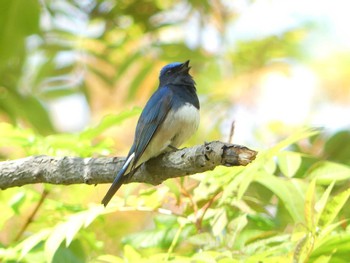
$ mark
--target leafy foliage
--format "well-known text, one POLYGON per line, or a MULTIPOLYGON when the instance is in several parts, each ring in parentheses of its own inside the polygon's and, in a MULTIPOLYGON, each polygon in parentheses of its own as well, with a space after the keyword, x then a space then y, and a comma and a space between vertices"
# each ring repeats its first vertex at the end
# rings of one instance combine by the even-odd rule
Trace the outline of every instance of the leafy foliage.
MULTIPOLYGON (((298 152, 282 150, 291 145, 317 135, 317 131, 303 130, 288 138, 269 150, 261 151, 257 160, 246 168, 218 168, 214 171, 179 180, 169 180, 159 187, 142 190, 136 195, 132 185, 124 197, 115 197, 108 209, 92 204, 87 209, 80 206, 74 209, 63 202, 49 204, 54 201, 46 200, 48 212, 59 207, 66 216, 54 219, 54 223, 50 226, 40 220, 36 224, 41 225, 40 229, 17 243, 0 249, 1 260, 29 262, 41 254, 42 258, 37 262, 60 262, 65 259, 69 262, 84 262, 92 255, 87 251, 95 251, 93 257, 96 262, 120 262, 122 258, 103 253, 103 245, 92 233, 94 222, 109 215, 128 212, 155 213, 153 228, 126 235, 122 240, 125 260, 144 262, 164 260, 177 260, 186 262, 197 260, 206 262, 217 261, 238 261, 253 262, 259 260, 266 262, 293 260, 297 262, 317 261, 326 257, 343 263, 342 258, 347 258, 349 249, 347 241, 350 237, 342 228, 347 227, 347 215, 342 211, 350 196, 350 191, 342 189, 340 183, 350 180, 350 169, 347 165, 321 160, 314 157, 314 165, 300 174, 304 161, 309 161, 310 156, 298 152)), ((35 138, 34 146, 50 141, 48 148, 58 149, 56 145, 66 149, 63 153, 72 153, 70 138, 80 141, 78 150, 86 137, 90 139, 100 134, 112 121, 117 124, 126 116, 132 116, 131 112, 121 114, 120 117, 109 117, 97 127, 85 131, 80 134, 38 139, 35 134, 24 130, 16 130, 9 125, 5 125, 10 132, 0 137, 14 140, 22 137, 16 147, 29 148, 26 138, 35 138), (52 142, 58 140, 57 144, 52 142)), ((33 193, 31 189, 24 190, 13 197, 10 203, 11 210, 5 213, 5 221, 21 212, 33 193)), ((87 155, 101 148, 91 145, 89 149, 85 149, 87 155)), ((76 154, 85 155, 76 150, 76 154)), ((326 144, 334 139, 330 138, 326 144)), ((84 148, 89 148, 87 143, 84 148)))
MULTIPOLYGON (((200 93, 203 127, 197 135, 196 142, 218 138, 223 135, 219 132, 220 121, 228 119, 237 97, 251 103, 255 81, 274 65, 288 76, 291 64, 307 60, 312 24, 290 27, 279 34, 253 39, 237 40, 233 46, 229 41, 234 23, 240 14, 238 10, 222 1, 127 1, 105 0, 78 1, 74 0, 54 1, 12 0, 0 2, 0 158, 4 160, 39 154, 57 155, 92 156, 110 155, 116 152, 115 141, 123 151, 123 139, 130 140, 132 129, 123 129, 140 113, 140 109, 126 110, 130 101, 136 104, 147 97, 156 84, 159 67, 169 61, 182 61, 191 58, 200 93), (100 122, 75 133, 58 133, 50 109, 51 102, 78 94, 87 100, 92 119, 100 122), (208 50, 205 35, 210 30, 219 43, 218 51, 208 50), (187 39, 183 37, 186 28, 195 25, 200 33, 187 39), (116 130, 127 133, 114 141, 116 130), (112 111, 120 114, 106 114, 112 111)), ((0 192, 0 262, 163 262, 347 262, 350 257, 349 209, 350 154, 350 132, 346 130, 331 134, 324 131, 283 126, 283 131, 273 128, 274 145, 260 150, 257 160, 247 167, 218 167, 213 171, 176 180, 169 180, 157 187, 125 185, 105 210, 98 204, 106 189, 99 186, 28 186, 0 192)), ((335 93, 334 88, 348 86, 348 54, 337 55, 330 61, 313 62, 333 94, 339 93, 345 101, 346 87, 335 93), (340 70, 335 71, 337 63, 343 63, 340 70)), ((250 132, 265 145, 263 134, 265 126, 250 132)))

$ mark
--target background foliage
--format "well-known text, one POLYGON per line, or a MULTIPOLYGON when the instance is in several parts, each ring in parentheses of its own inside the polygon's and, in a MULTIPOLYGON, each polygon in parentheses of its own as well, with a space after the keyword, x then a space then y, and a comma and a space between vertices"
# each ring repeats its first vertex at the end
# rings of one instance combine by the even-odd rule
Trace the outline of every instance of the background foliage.
MULTIPOLYGON (((142 107, 156 86, 159 69, 168 62, 190 59, 202 106, 200 129, 188 145, 216 139, 228 140, 233 121, 236 121, 233 141, 260 151, 257 160, 247 167, 226 168, 218 167, 214 171, 165 182, 158 187, 136 184, 124 186, 106 210, 99 203, 108 186, 64 186, 36 185, 0 191, 0 262, 159 262, 163 261, 186 262, 347 262, 350 255, 349 211, 350 147, 349 121, 344 117, 349 110, 349 48, 333 36, 322 17, 307 16, 288 26, 277 28, 265 26, 261 32, 250 28, 273 17, 282 17, 290 12, 272 8, 268 16, 246 17, 252 9, 261 13, 275 1, 130 1, 96 0, 80 1, 64 0, 58 1, 12 0, 0 2, 0 158, 4 160, 39 154, 66 156, 83 156, 124 155, 132 142, 135 124, 142 107), (251 23, 243 28, 253 34, 238 34, 247 19, 251 23), (316 130, 311 126, 324 126, 316 130)), ((317 3, 317 7, 327 11, 323 3, 317 3)))

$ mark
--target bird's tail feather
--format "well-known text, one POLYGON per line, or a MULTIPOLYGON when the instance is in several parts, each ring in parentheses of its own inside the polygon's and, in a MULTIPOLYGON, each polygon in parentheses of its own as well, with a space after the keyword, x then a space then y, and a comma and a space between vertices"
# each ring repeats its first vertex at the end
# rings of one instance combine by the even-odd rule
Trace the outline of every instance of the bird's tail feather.
POLYGON ((102 200, 102 202, 101 203, 106 207, 109 202, 117 191, 121 186, 123 184, 126 177, 124 176, 123 176, 128 168, 131 162, 134 158, 135 154, 134 153, 130 155, 124 164, 122 168, 118 173, 111 186, 102 200))

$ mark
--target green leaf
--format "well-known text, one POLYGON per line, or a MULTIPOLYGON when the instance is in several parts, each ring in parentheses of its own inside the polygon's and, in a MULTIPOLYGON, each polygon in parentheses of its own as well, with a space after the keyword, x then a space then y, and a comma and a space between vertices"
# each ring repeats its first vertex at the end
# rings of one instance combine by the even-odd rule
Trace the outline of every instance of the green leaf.
POLYGON ((45 243, 45 255, 47 262, 51 262, 57 250, 60 246, 63 240, 65 239, 66 235, 66 225, 62 223, 54 227, 53 231, 48 238, 45 243))
POLYGON ((307 190, 305 200, 304 211, 305 219, 308 230, 312 232, 313 234, 316 230, 316 227, 315 222, 316 224, 315 205, 315 198, 316 192, 315 194, 316 184, 316 179, 312 180, 307 190))
POLYGON ((326 205, 326 206, 319 220, 319 226, 321 227, 325 227, 332 223, 336 217, 337 217, 339 212, 342 208, 350 196, 350 189, 348 189, 331 198, 326 205))
POLYGON ((52 260, 52 263, 62 263, 60 262, 69 263, 85 263, 87 258, 86 257, 86 253, 83 248, 81 241, 77 240, 75 240, 75 241, 71 243, 69 247, 65 247, 65 246, 61 244, 61 245, 56 252, 52 260))
POLYGON ((25 46, 25 38, 30 35, 35 34, 39 32, 39 19, 40 11, 39 2, 35 0, 12 0, 8 1, 1 1, 0 10, 0 69, 7 64, 7 60, 13 56, 18 56, 23 53, 25 46))
POLYGON ((176 181, 177 180, 167 180, 162 183, 162 184, 167 186, 169 188, 169 192, 171 192, 176 198, 177 202, 180 202, 181 194, 181 192, 179 186, 176 181))
MULTIPOLYGON (((179 229, 179 223, 184 224, 178 221, 182 218, 171 215, 163 215, 161 216, 157 216, 155 222, 156 228, 137 233, 131 234, 122 239, 123 244, 127 244, 132 246, 135 248, 150 248, 154 247, 166 249, 171 245, 179 229)), ((188 237, 194 230, 194 225, 186 224, 182 229, 179 238, 180 241, 188 237)))
POLYGON ((243 253, 250 255, 254 255, 251 258, 252 262, 259 262, 258 258, 259 259, 261 260, 261 256, 259 252, 263 251, 262 252, 265 256, 273 254, 276 252, 276 247, 280 245, 284 249, 290 245, 290 235, 286 234, 282 234, 284 235, 275 235, 275 236, 263 239, 260 239, 245 246, 244 250, 243 248, 243 253), (267 248, 271 247, 271 249, 267 248))
POLYGON ((312 251, 314 245, 315 239, 315 238, 310 231, 304 235, 304 236, 298 243, 295 249, 293 257, 293 262, 308 262, 308 260, 312 251))
POLYGON ((207 232, 203 232, 205 233, 200 233, 192 236, 187 239, 188 242, 194 245, 198 246, 211 247, 215 247, 216 242, 216 238, 214 236, 207 232))
POLYGON ((281 200, 288 211, 292 217, 295 223, 302 222, 304 221, 303 215, 304 197, 304 186, 302 181, 297 179, 290 179, 288 180, 273 176, 262 171, 259 176, 256 178, 256 182, 260 183, 267 188, 272 192, 277 195, 277 197, 281 200))
POLYGON ((140 108, 134 108, 131 110, 125 111, 117 115, 108 115, 104 117, 98 126, 94 127, 95 128, 90 128, 86 130, 80 134, 80 138, 85 139, 93 139, 109 128, 113 126, 121 124, 124 121, 132 117, 139 115, 141 111, 140 108))
POLYGON ((214 236, 219 236, 223 234, 223 230, 226 228, 228 221, 226 210, 223 208, 219 208, 216 212, 211 222, 212 230, 214 236))
POLYGON ((272 159, 270 159, 265 163, 264 168, 266 172, 270 174, 274 174, 276 170, 277 166, 275 160, 271 158, 272 159))
POLYGON ((42 103, 39 99, 33 96, 28 95, 24 97, 20 92, 15 90, 10 90, 12 91, 7 93, 6 100, 1 100, 1 96, 0 99, 1 103, 7 105, 7 110, 13 112, 16 120, 19 117, 23 118, 33 125, 32 126, 42 134, 53 134, 54 130, 51 120, 48 113, 46 109, 42 103), (22 107, 18 107, 19 104, 22 107))
POLYGON ((247 226, 248 222, 247 218, 247 214, 244 214, 234 219, 228 224, 228 228, 230 231, 228 238, 227 246, 231 248, 233 247, 239 235, 243 229, 247 226))
MULTIPOLYGON (((324 227, 319 231, 317 233, 317 241, 315 246, 315 250, 316 249, 323 246, 328 240, 332 233, 335 233, 335 230, 341 226, 342 224, 347 223, 348 220, 342 220, 324 227)), ((341 234, 341 232, 339 233, 338 231, 338 234, 341 234)))
POLYGON ((81 228, 86 227, 98 216, 106 212, 102 206, 94 206, 89 209, 72 215, 68 217, 68 219, 64 222, 59 224, 54 227, 52 232, 48 238, 45 244, 45 253, 47 261, 50 262, 63 241, 66 240, 66 248, 70 245, 76 235, 81 228))
POLYGON ((350 179, 350 167, 346 165, 336 163, 327 161, 321 161, 312 166, 306 174, 307 178, 312 179, 316 178, 317 179, 317 183, 322 184, 328 185, 334 181, 342 181, 350 179))
POLYGON ((154 218, 154 222, 157 228, 160 229, 167 229, 171 226, 176 226, 178 221, 176 216, 172 215, 158 215, 154 218))
POLYGON ((124 259, 121 258, 113 255, 101 255, 96 258, 96 259, 95 263, 123 263, 125 262, 124 259))
POLYGON ((66 226, 66 246, 69 246, 73 239, 81 228, 85 228, 89 226, 93 221, 96 217, 104 213, 105 212, 102 206, 93 206, 88 210, 77 213, 70 216, 65 224, 66 226))
POLYGON ((291 178, 292 177, 293 177, 299 168, 302 160, 301 155, 298 153, 286 151, 285 151, 278 153, 278 163, 281 170, 284 175, 291 178))
POLYGON ((220 263, 238 263, 239 261, 233 259, 231 251, 223 250, 225 251, 214 251, 210 250, 208 251, 199 251, 193 255, 190 259, 182 261, 180 262, 186 263, 184 262, 193 263, 220 263))
POLYGON ((320 256, 311 262, 316 263, 326 263, 330 262, 331 258, 332 258, 332 254, 328 255, 324 255, 320 256))
POLYGON ((129 262, 139 262, 139 259, 140 261, 142 257, 141 254, 136 251, 133 247, 129 245, 125 245, 124 248, 124 256, 128 261, 129 262))
POLYGON ((326 143, 324 149, 325 154, 329 159, 333 161, 345 163, 349 165, 350 165, 350 161, 349 157, 350 155, 350 132, 349 130, 345 130, 337 133, 332 136, 326 143))
POLYGON ((268 162, 275 156, 283 149, 296 142, 302 139, 310 137, 319 133, 319 131, 312 129, 302 129, 294 133, 289 137, 283 140, 269 150, 263 151, 259 153, 255 161, 254 161, 242 170, 238 175, 234 177, 232 181, 225 187, 220 203, 223 203, 230 195, 231 197, 234 192, 238 191, 237 196, 240 200, 248 188, 250 184, 255 178, 259 170, 263 168, 267 162, 268 162))
POLYGON ((26 195, 25 191, 21 191, 17 193, 11 198, 11 199, 9 203, 10 207, 13 209, 16 214, 19 214, 19 209, 24 202, 26 198, 26 195))
POLYGON ((17 128, 12 125, 8 123, 0 123, 0 146, 14 146, 25 147, 32 146, 32 144, 36 143, 36 139, 41 136, 39 136, 35 135, 30 129, 23 129, 17 128))
POLYGON ((335 182, 333 181, 327 188, 322 195, 322 197, 316 202, 315 206, 315 210, 317 214, 315 223, 317 227, 319 223, 319 220, 321 216, 322 215, 328 201, 329 197, 330 194, 334 186, 335 182))
POLYGON ((45 90, 41 92, 41 98, 44 99, 48 100, 49 99, 56 99, 58 98, 76 94, 80 92, 80 91, 71 87, 61 86, 55 86, 54 88, 48 89, 45 90))
POLYGON ((169 247, 178 230, 178 226, 169 226, 169 228, 167 229, 157 229, 147 230, 139 233, 131 234, 124 238, 123 237, 123 242, 124 244, 128 244, 136 248, 149 248, 156 247, 165 249, 169 247))
POLYGON ((323 255, 327 255, 332 254, 336 255, 338 253, 344 258, 348 259, 350 254, 349 252, 350 250, 350 233, 348 232, 342 232, 344 233, 331 234, 327 236, 327 240, 323 243, 323 245, 314 250, 311 256, 312 257, 317 257, 323 255))
POLYGON ((31 250, 41 242, 45 240, 49 235, 51 231, 49 230, 51 229, 44 229, 30 236, 24 240, 16 246, 16 250, 19 250, 21 259, 25 257, 31 250))

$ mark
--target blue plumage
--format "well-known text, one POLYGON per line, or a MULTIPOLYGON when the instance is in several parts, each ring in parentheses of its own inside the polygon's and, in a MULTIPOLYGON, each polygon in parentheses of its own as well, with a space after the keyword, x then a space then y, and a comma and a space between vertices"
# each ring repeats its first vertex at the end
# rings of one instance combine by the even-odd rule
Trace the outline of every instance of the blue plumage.
POLYGON ((171 63, 163 67, 160 72, 160 76, 166 75, 165 74, 168 70, 172 70, 172 69, 177 67, 181 65, 183 63, 178 62, 175 62, 171 63))
POLYGON ((162 68, 159 78, 160 82, 159 86, 155 93, 150 98, 142 112, 137 125, 133 144, 122 168, 118 173, 112 185, 101 202, 106 206, 115 193, 123 183, 125 178, 133 174, 138 166, 152 158, 166 151, 171 147, 178 147, 183 143, 197 130, 199 123, 199 101, 196 92, 195 83, 189 72, 189 60, 184 63, 177 62, 169 64, 162 68))

